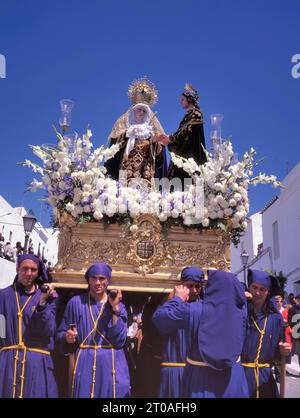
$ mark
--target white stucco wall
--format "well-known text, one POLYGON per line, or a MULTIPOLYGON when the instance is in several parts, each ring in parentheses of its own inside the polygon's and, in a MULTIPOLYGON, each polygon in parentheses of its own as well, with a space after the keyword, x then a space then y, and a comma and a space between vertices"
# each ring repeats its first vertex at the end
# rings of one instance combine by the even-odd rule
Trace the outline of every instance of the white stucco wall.
MULTIPOLYGON (((0 195, 0 231, 5 239, 4 243, 10 242, 14 248, 17 242, 20 241, 23 247, 25 239, 25 236, 22 218, 26 212, 25 208, 20 207, 14 208, 0 195)), ((30 236, 32 240, 35 254, 37 254, 40 247, 40 254, 42 255, 44 249, 44 257, 51 262, 52 266, 56 264, 57 260, 58 245, 57 241, 58 233, 51 228, 44 228, 41 224, 37 222, 30 236)), ((15 274, 15 267, 14 263, 4 260, 0 258, 1 263, 0 266, 0 280, 9 277, 13 269, 13 277, 15 274)), ((0 282, 0 288, 1 286, 1 280, 0 282)))
MULTIPOLYGON (((245 236, 241 238, 241 242, 236 250, 232 245, 232 266, 231 271, 235 273, 239 271, 242 267, 240 257, 243 248, 250 254, 249 263, 252 268, 263 270, 272 270, 278 273, 282 271, 283 275, 287 277, 288 281, 286 287, 286 292, 300 293, 300 161, 282 182, 284 188, 280 190, 278 198, 261 214, 260 213, 253 215, 249 218, 248 225, 245 236), (278 242, 279 254, 276 256, 274 237, 273 236, 273 225, 276 221, 278 225, 278 242), (262 254, 253 260, 257 255, 257 246, 263 241, 263 250, 262 254)), ((243 280, 243 272, 239 272, 238 276, 240 280, 243 280)))
POLYGON ((48 228, 44 230, 46 230, 48 238, 46 247, 44 255, 48 262, 49 261, 50 261, 52 266, 55 266, 57 262, 58 254, 58 239, 59 231, 57 230, 53 230, 52 228, 48 228))
POLYGON ((0 289, 2 289, 12 284, 13 281, 16 275, 16 264, 10 261, 0 258, 0 289))
POLYGON ((265 211, 262 216, 264 247, 268 247, 272 248, 272 257, 273 269, 277 272, 282 271, 284 275, 288 277, 288 283, 286 289, 289 292, 300 292, 300 163, 298 163, 283 181, 284 189, 281 190, 278 200, 265 211), (275 257, 272 226, 276 221, 278 222, 279 252, 279 257, 275 257))
MULTIPOLYGON (((256 213, 248 218, 248 225, 244 235, 241 238, 239 245, 236 247, 231 243, 231 271, 234 273, 238 272, 242 267, 241 258, 241 253, 245 250, 249 255, 249 262, 255 258, 257 254, 258 245, 262 243, 262 217, 260 213, 256 213)), ((243 272, 239 272, 238 276, 241 281, 243 281, 243 272)))

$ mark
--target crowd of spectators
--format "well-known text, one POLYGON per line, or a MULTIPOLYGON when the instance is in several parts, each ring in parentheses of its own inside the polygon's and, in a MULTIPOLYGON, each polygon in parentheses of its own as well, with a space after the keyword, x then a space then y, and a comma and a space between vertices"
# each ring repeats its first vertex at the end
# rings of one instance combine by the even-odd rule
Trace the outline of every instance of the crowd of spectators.
MULTIPOLYGON (((11 242, 7 241, 5 244, 5 239, 3 235, 0 233, 0 258, 3 258, 7 260, 15 263, 16 262, 19 255, 24 254, 24 249, 20 241, 16 242, 15 246, 13 246, 11 242)), ((54 273, 55 271, 53 266, 52 268, 51 262, 47 262, 49 261, 43 257, 40 256, 40 254, 36 254, 42 261, 45 265, 47 269, 48 274, 54 273)), ((32 240, 30 238, 29 240, 27 253, 31 254, 35 254, 32 240)))

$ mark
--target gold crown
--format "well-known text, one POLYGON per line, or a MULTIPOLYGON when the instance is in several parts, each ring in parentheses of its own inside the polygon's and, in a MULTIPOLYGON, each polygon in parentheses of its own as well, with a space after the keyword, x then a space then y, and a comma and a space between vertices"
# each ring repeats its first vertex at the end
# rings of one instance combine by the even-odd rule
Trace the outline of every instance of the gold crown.
POLYGON ((128 96, 133 104, 142 103, 152 106, 157 102, 158 98, 158 93, 156 88, 154 84, 148 80, 147 76, 136 80, 130 84, 128 91, 128 96))
POLYGON ((186 83, 184 89, 184 94, 185 94, 192 97, 197 101, 199 100, 199 96, 197 92, 193 87, 191 84, 186 83))

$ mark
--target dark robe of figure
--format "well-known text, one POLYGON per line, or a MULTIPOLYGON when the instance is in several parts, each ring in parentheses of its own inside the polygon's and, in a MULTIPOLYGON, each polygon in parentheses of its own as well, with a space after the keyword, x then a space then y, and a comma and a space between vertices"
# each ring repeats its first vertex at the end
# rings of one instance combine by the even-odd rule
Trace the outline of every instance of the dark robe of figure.
POLYGON ((121 314, 116 324, 112 325, 112 309, 109 303, 104 299, 98 303, 87 292, 73 297, 68 303, 60 326, 57 332, 57 339, 58 347, 63 354, 68 355, 75 352, 75 367, 73 373, 72 392, 70 397, 79 398, 117 398, 129 396, 130 392, 130 384, 128 368, 123 348, 126 342, 127 326, 127 314, 125 306, 120 303, 120 308, 121 314), (70 328, 70 324, 75 324, 78 334, 76 344, 66 344, 65 339, 66 332, 70 328))
POLYGON ((110 146, 116 144, 120 144, 120 149, 113 158, 109 159, 105 164, 108 175, 115 180, 119 180, 119 170, 125 170, 127 175, 127 180, 139 178, 145 179, 149 184, 153 178, 161 178, 166 176, 167 172, 167 167, 166 150, 164 146, 154 141, 153 138, 157 135, 163 133, 161 126, 154 115, 149 106, 143 103, 138 103, 132 107, 129 111, 118 120, 115 125, 110 136, 110 146), (136 112, 140 111, 145 112, 141 119, 137 119, 136 112), (135 136, 134 133, 135 128, 138 132, 135 136), (132 145, 128 144, 131 140, 132 145))
POLYGON ((105 165, 108 175, 115 180, 119 180, 119 171, 123 170, 127 172, 127 181, 136 178, 141 178, 147 180, 147 182, 151 182, 152 177, 160 179, 167 176, 166 150, 165 147, 160 144, 151 144, 150 137, 144 140, 137 142, 134 149, 130 153, 127 159, 124 159, 124 154, 128 139, 125 132, 118 138, 112 138, 110 141, 110 146, 119 143, 121 147, 114 157, 107 161, 105 165))
MULTIPOLYGON (((180 99, 181 104, 184 109, 186 109, 186 113, 179 126, 178 130, 168 138, 168 147, 169 151, 174 153, 178 156, 187 159, 192 157, 198 165, 206 163, 205 145, 205 141, 203 125, 203 115, 199 106, 199 96, 196 90, 190 84, 186 84, 180 99)), ((185 172, 182 168, 178 167, 171 161, 168 171, 168 175, 169 179, 178 178, 183 182, 184 178, 190 178, 189 174, 185 172)))
MULTIPOLYGON (((205 141, 203 125, 203 116, 201 110, 196 106, 188 110, 181 122, 178 129, 174 134, 170 135, 170 142, 168 146, 169 151, 172 152, 181 157, 194 159, 196 163, 201 164, 206 163, 206 156, 203 147, 205 148, 205 141)), ((168 171, 168 178, 178 178, 182 179, 189 177, 189 174, 184 171, 183 169, 178 167, 171 161, 168 171)))
POLYGON ((38 287, 31 293, 26 292, 22 284, 15 282, 14 284, 0 291, 0 318, 5 321, 5 335, 0 335, 0 397, 5 398, 54 398, 58 396, 57 386, 54 374, 54 368, 51 354, 54 348, 56 302, 56 298, 49 298, 44 307, 39 307, 41 291, 38 287), (18 314, 21 310, 22 316, 21 324, 18 320, 18 314), (17 297, 21 308, 18 309, 17 297))
POLYGON ((243 345, 245 329, 244 314, 243 310, 245 302, 243 291, 237 279, 233 274, 220 271, 209 271, 208 282, 203 301, 188 303, 183 301, 180 297, 176 296, 171 300, 160 306, 153 317, 156 327, 169 332, 175 332, 181 329, 185 331, 187 351, 186 365, 184 369, 181 397, 190 398, 208 398, 248 397, 248 389, 243 367, 239 359, 243 345))

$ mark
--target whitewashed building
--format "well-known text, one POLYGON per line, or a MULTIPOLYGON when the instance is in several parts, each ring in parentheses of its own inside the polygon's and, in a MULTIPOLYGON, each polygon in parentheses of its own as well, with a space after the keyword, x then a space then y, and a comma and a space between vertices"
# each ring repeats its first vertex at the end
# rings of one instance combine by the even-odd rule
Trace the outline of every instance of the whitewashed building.
MULTIPOLYGON (((13 208, 0 194, 0 232, 4 239, 4 243, 10 242, 14 248, 18 241, 24 246, 25 236, 23 224, 23 217, 26 213, 26 209, 22 207, 13 208)), ((35 254, 39 254, 52 264, 53 267, 57 262, 57 256, 58 246, 57 239, 59 233, 51 228, 46 228, 38 222, 37 222, 30 236, 35 254)), ((15 275, 16 268, 15 263, 6 260, 0 257, 0 289, 10 284, 15 275)))
POLYGON ((232 272, 237 273, 240 280, 243 280, 243 270, 240 255, 244 249, 249 255, 248 266, 257 269, 267 270, 272 270, 278 273, 282 272, 283 276, 287 277, 288 281, 286 287, 286 292, 300 293, 300 161, 282 181, 284 187, 280 192, 261 212, 251 216, 248 221, 248 226, 246 232, 237 248, 232 247, 232 264, 231 268, 232 272))

